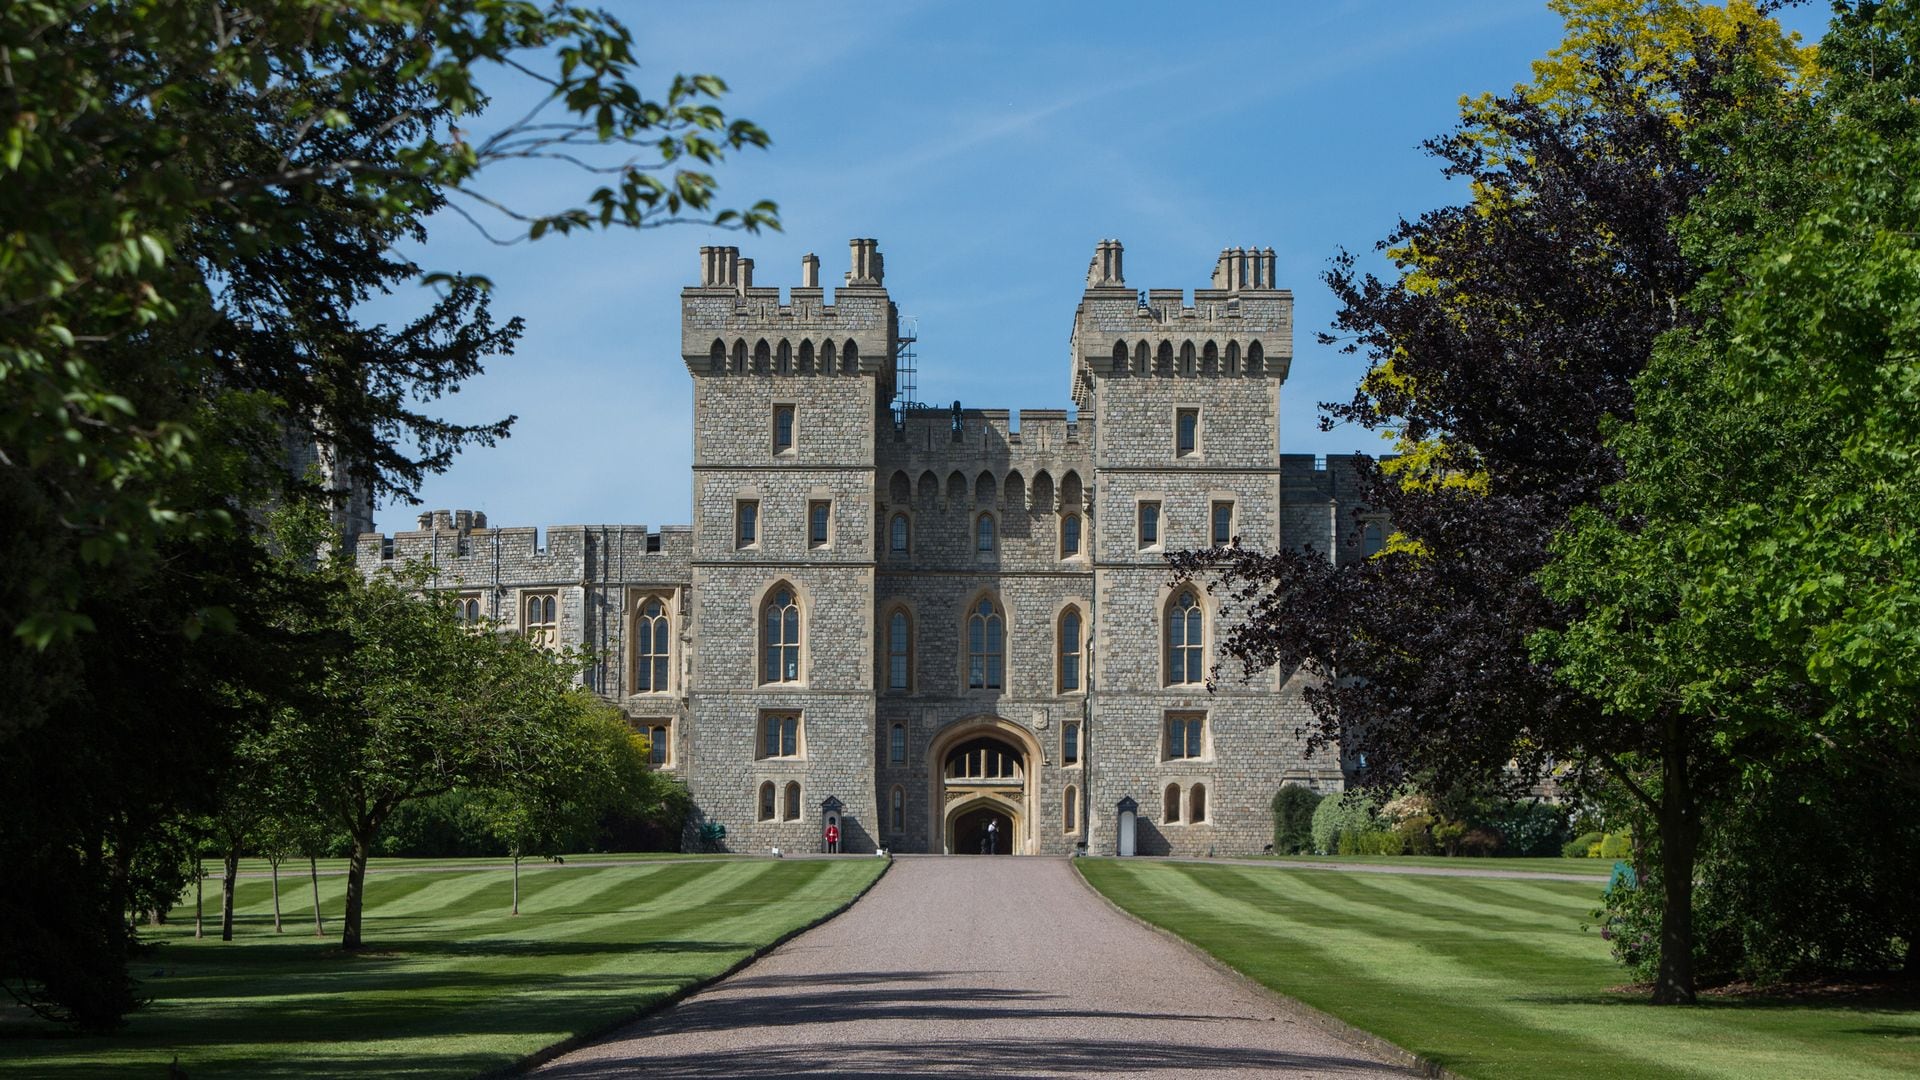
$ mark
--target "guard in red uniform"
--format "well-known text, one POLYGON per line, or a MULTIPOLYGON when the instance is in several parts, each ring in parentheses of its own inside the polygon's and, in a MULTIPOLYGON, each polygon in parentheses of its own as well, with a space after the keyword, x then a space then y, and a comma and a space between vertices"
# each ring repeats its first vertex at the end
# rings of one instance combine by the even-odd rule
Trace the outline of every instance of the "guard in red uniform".
POLYGON ((830 824, 825 827, 824 837, 827 853, 839 853, 840 830, 837 825, 830 824))

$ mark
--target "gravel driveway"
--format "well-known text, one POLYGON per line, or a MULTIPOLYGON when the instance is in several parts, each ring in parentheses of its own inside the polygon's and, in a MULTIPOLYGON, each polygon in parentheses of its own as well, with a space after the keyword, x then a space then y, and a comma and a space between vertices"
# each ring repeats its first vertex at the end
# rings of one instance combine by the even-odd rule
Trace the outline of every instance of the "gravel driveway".
POLYGON ((892 1077, 901 1075, 1012 1077, 1127 1076, 1406 1076, 1407 1072, 1336 1038, 1107 906, 1058 858, 905 857, 847 913, 781 947, 750 967, 677 1005, 544 1066, 547 1077, 892 1077))

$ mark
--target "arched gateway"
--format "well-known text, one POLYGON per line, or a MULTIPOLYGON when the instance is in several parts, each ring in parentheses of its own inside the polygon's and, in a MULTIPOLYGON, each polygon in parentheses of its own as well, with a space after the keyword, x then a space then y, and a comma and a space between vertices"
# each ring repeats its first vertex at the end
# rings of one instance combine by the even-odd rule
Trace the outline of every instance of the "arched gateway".
POLYGON ((1038 851, 1037 823, 1039 747, 1031 735, 1021 728, 997 717, 983 717, 954 725, 934 740, 930 748, 931 820, 935 824, 934 849, 950 854, 986 854, 989 823, 993 824, 991 847, 996 854, 1030 854, 1038 851))

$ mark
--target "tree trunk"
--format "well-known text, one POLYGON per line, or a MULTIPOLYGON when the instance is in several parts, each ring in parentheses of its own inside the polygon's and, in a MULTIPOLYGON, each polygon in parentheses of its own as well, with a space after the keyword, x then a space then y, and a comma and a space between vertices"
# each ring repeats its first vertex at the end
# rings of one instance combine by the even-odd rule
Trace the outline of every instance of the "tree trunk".
POLYGON ((204 868, 200 859, 196 857, 195 867, 196 903, 194 936, 197 940, 204 936, 203 927, 203 902, 204 868))
POLYGON ((325 936, 317 878, 317 857, 310 855, 309 860, 313 902, 313 909, 316 937, 325 936))
POLYGON ((269 859, 271 875, 274 925, 274 929, 277 934, 283 932, 279 889, 278 884, 278 869, 281 859, 277 856, 269 859))
POLYGON ((370 852, 370 845, 363 835, 353 837, 350 854, 343 921, 342 947, 346 949, 357 949, 362 943, 362 914, 364 899, 364 886, 367 862, 370 852))
POLYGON ((237 882, 237 872, 239 856, 238 846, 229 846, 223 856, 222 926, 221 937, 223 941, 233 941, 234 905, 234 893, 237 882))
POLYGON ((520 886, 519 876, 521 856, 517 847, 512 854, 513 868, 513 889, 511 914, 517 916, 519 912, 520 886))
POLYGON ((1660 956, 1652 998, 1653 1004, 1691 1004, 1696 1001, 1693 944, 1692 896, 1694 871, 1700 831, 1687 752, 1687 720, 1671 715, 1665 721, 1659 814, 1660 872, 1663 895, 1660 956))

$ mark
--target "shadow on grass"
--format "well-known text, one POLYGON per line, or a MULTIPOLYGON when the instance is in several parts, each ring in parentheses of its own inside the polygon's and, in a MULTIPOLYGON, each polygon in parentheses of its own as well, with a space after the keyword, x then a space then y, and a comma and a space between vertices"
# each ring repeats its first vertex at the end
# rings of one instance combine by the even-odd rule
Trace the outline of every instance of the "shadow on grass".
MULTIPOLYGON (((1920 999, 1907 995, 1778 997, 1762 996, 1719 996, 1704 994, 1691 1006, 1657 1006, 1663 1009, 1669 1008, 1734 1013, 1790 1010, 1801 1011, 1836 1011, 1866 1014, 1914 1015, 1920 1025, 1920 999)), ((1504 999, 1512 1002, 1558 1006, 1637 1006, 1652 1009, 1649 994, 1643 991, 1601 991, 1578 994, 1569 993, 1509 995, 1504 999)), ((1920 1033, 1920 1027, 1888 1029, 1910 1035, 1920 1033)))

